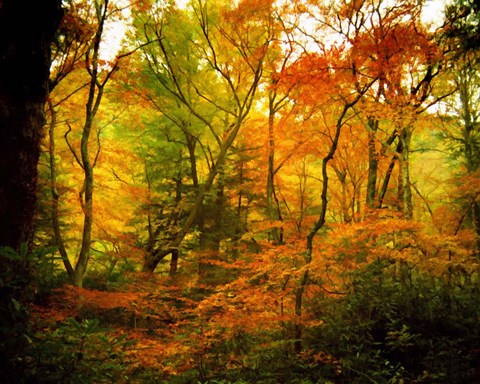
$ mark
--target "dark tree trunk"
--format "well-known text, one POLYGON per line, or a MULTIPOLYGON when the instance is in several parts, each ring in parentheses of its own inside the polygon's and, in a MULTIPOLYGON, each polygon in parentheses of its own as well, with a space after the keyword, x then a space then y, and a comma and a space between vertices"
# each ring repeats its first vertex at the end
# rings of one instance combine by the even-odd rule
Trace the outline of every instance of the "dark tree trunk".
POLYGON ((374 209, 377 189, 377 175, 378 171, 379 155, 376 149, 376 133, 378 129, 379 120, 374 120, 373 118, 369 118, 368 122, 369 132, 368 152, 369 156, 369 163, 367 183, 366 198, 366 204, 369 209, 374 209))
POLYGON ((334 157, 337 150, 338 145, 342 128, 345 123, 345 118, 348 112, 360 99, 361 95, 358 95, 356 99, 350 103, 345 104, 342 112, 337 120, 335 133, 328 153, 322 160, 322 165, 321 169, 322 173, 321 202, 321 207, 318 219, 311 229, 307 236, 306 243, 305 264, 307 268, 303 274, 295 291, 295 314, 297 318, 297 322, 294 328, 294 348, 296 353, 300 353, 302 350, 303 327, 302 318, 303 296, 308 283, 309 275, 309 266, 312 260, 313 250, 313 242, 316 235, 324 226, 326 222, 326 217, 328 202, 327 196, 329 187, 328 164, 334 157))
POLYGON ((0 245, 18 249, 21 243, 28 243, 32 236, 32 221, 36 203, 37 167, 39 156, 39 148, 42 128, 45 122, 44 109, 48 93, 48 84, 50 65, 50 46, 62 16, 61 0, 45 0, 41 2, 34 2, 23 0, 3 0, 0 4, 0 175, 0 245))
POLYGON ((480 257, 480 205, 478 202, 474 201, 472 204, 472 210, 473 222, 475 230, 477 237, 477 245, 476 243, 477 248, 476 252, 478 257, 480 257))
MULTIPOLYGON (((28 244, 32 241, 32 222, 36 206, 37 166, 39 158, 41 131, 45 122, 44 107, 47 99, 50 64, 50 46, 62 15, 61 0, 28 1, 24 0, 0 0, 0 246, 8 246, 20 251, 22 242, 28 244)), ((8 262, 2 257, 0 287, 0 315, 2 322, 0 329, 0 348, 2 355, 0 362, 0 382, 5 383, 22 382, 24 365, 19 357, 25 355, 26 340, 29 329, 29 314, 24 303, 31 299, 32 290, 27 288, 30 281, 29 265, 23 262, 8 262)))
POLYGON ((396 148, 396 153, 392 158, 390 162, 383 181, 382 187, 380 191, 378 203, 377 207, 381 209, 384 201, 384 200, 394 168, 395 164, 398 160, 399 155, 402 151, 402 142, 400 139, 399 141, 396 148))
POLYGON ((410 221, 413 217, 413 206, 410 176, 410 169, 409 160, 411 136, 411 131, 409 127, 404 129, 399 137, 401 144, 401 152, 399 152, 399 173, 398 194, 398 198, 400 209, 406 219, 410 221))
POLYGON ((57 168, 55 158, 56 151, 55 134, 55 127, 57 123, 56 112, 49 98, 48 103, 51 117, 48 130, 49 136, 49 144, 48 148, 50 172, 50 189, 52 198, 51 207, 51 220, 54 233, 55 244, 56 244, 69 278, 73 279, 74 275, 74 269, 69 259, 66 247, 61 234, 61 230, 59 208, 59 202, 60 196, 57 187, 57 168))
MULTIPOLYGON (((268 147, 268 168, 266 193, 267 213, 268 218, 272 221, 282 221, 281 212, 279 208, 278 201, 275 195, 275 184, 274 180, 275 176, 275 137, 274 132, 276 108, 275 105, 275 99, 276 95, 272 94, 269 98, 268 136, 269 134, 268 147)), ((283 237, 282 228, 275 227, 270 230, 269 235, 270 240, 275 244, 283 244, 283 237)))
POLYGON ((208 218, 211 224, 204 226, 203 231, 200 235, 201 252, 205 255, 199 261, 198 271, 201 282, 207 285, 217 285, 223 282, 225 273, 224 269, 217 265, 212 264, 209 260, 220 260, 220 246, 224 236, 222 228, 223 228, 225 209, 225 186, 224 184, 225 174, 222 166, 217 183, 215 197, 213 202, 213 206, 205 208, 213 211, 208 213, 208 218))
POLYGON ((179 252, 178 249, 174 249, 171 253, 171 257, 169 274, 172 277, 176 275, 178 267, 179 252))

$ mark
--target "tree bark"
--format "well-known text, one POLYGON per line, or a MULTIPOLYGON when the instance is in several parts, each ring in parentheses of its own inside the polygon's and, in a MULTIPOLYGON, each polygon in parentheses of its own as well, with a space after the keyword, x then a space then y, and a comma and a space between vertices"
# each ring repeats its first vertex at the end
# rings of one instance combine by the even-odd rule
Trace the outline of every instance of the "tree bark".
POLYGON ((383 181, 379 196, 377 208, 382 208, 385 196, 387 192, 388 187, 395 164, 398 160, 399 154, 401 153, 402 149, 402 142, 400 139, 399 141, 396 148, 396 152, 391 159, 383 181))
POLYGON ((55 134, 55 127, 57 123, 56 118, 56 113, 50 99, 48 102, 49 110, 51 116, 49 126, 49 145, 48 150, 49 154, 50 176, 50 188, 52 199, 51 214, 51 218, 55 241, 56 244, 69 278, 73 281, 74 273, 74 269, 69 259, 67 251, 61 234, 61 230, 59 214, 59 200, 60 196, 57 187, 57 168, 55 158, 56 151, 55 134))
MULTIPOLYGON (((217 47, 216 42, 212 35, 207 7, 199 7, 197 15, 197 22, 202 32, 200 37, 208 47, 203 58, 220 79, 224 82, 230 102, 222 106, 210 100, 210 96, 200 92, 200 88, 195 85, 196 81, 180 70, 176 62, 176 53, 172 52, 168 34, 164 34, 162 27, 163 23, 157 24, 158 29, 153 28, 155 35, 153 40, 146 34, 147 42, 155 42, 158 46, 158 55, 163 63, 161 72, 146 54, 149 65, 162 87, 180 103, 187 108, 192 117, 202 122, 214 137, 218 146, 218 153, 211 160, 211 165, 205 180, 200 187, 187 215, 176 235, 166 247, 173 250, 178 248, 193 225, 197 223, 202 212, 204 199, 211 190, 217 176, 225 162, 240 129, 251 110, 262 75, 265 56, 272 38, 270 30, 266 31, 266 41, 255 41, 256 52, 261 53, 254 61, 250 61, 250 55, 245 51, 246 47, 227 36, 228 41, 234 42, 234 49, 238 50, 252 72, 248 74, 243 74, 237 78, 242 85, 236 83, 230 71, 230 65, 225 66, 220 60, 219 50, 225 47, 217 47), (218 110, 233 118, 233 122, 223 132, 221 138, 208 116, 204 114, 201 108, 190 100, 184 88, 185 81, 194 87, 199 96, 218 110)), ((160 260, 159 256, 147 259, 143 266, 143 271, 153 273, 160 260)), ((249 52, 254 47, 248 47, 249 52)), ((166 13, 164 17, 170 17, 166 13)))
MULTIPOLYGON (((475 83, 476 77, 471 75, 474 70, 475 66, 470 64, 468 58, 465 67, 459 70, 456 81, 458 89, 461 105, 459 110, 461 118, 463 134, 463 147, 466 170, 468 174, 472 174, 477 171, 480 165, 480 160, 479 145, 477 135, 480 114, 475 110, 475 98, 474 89, 477 87, 472 87, 472 83, 475 83)), ((480 203, 474 200, 471 206, 471 217, 477 238, 476 250, 478 255, 480 255, 480 203)))
MULTIPOLYGON (((47 0, 35 2, 23 0, 0 0, 0 7, 0 247, 8 246, 20 253, 26 248, 22 244, 31 245, 33 234, 33 220, 37 198, 36 193, 38 174, 37 167, 39 159, 41 132, 45 122, 44 106, 47 99, 51 60, 50 47, 63 14, 60 0, 47 0)), ((0 347, 2 354, 0 361, 0 382, 7 383, 21 381, 23 365, 18 356, 25 356, 25 348, 29 347, 26 338, 30 332, 29 307, 24 304, 31 300, 32 290, 28 287, 31 282, 31 266, 24 260, 12 261, 2 258, 2 278, 0 282, 0 315, 2 319, 0 330, 0 347)))
POLYGON ((40 2, 32 2, 24 0, 4 0, 0 5, 0 33, 2 37, 0 41, 0 212, 0 246, 9 246, 18 250, 22 243, 29 243, 32 237, 32 221, 36 205, 37 168, 42 127, 45 123, 44 106, 47 100, 49 74, 51 62, 50 47, 63 13, 60 0, 47 0, 40 2))
POLYGON ((110 71, 103 81, 99 79, 100 65, 99 61, 100 49, 104 26, 108 13, 109 0, 104 0, 103 6, 98 9, 98 25, 94 39, 91 52, 87 54, 86 61, 87 70, 90 76, 90 80, 88 96, 85 108, 85 121, 83 127, 80 148, 80 158, 81 164, 84 174, 84 183, 79 195, 84 217, 81 246, 75 267, 73 281, 74 285, 81 288, 83 284, 83 279, 87 269, 91 253, 90 251, 92 234, 93 218, 94 169, 100 148, 98 148, 96 156, 92 156, 90 152, 90 140, 95 118, 100 106, 102 100, 104 88, 110 76, 115 70, 115 68, 110 71), (89 58, 90 53, 92 57, 90 62, 89 58))
POLYGON ((368 123, 369 130, 368 137, 369 135, 368 150, 369 158, 368 165, 369 163, 368 173, 366 193, 366 204, 369 209, 374 209, 375 207, 377 179, 379 156, 378 152, 376 150, 376 133, 378 129, 378 120, 372 119, 374 118, 369 118, 368 123))
POLYGON ((178 249, 174 249, 171 253, 170 267, 169 274, 172 277, 176 275, 178 267, 179 252, 178 249))
POLYGON ((409 157, 410 151, 411 131, 408 127, 403 130, 399 136, 399 139, 401 143, 401 151, 399 154, 399 173, 398 196, 400 210, 408 221, 413 218, 413 209, 412 194, 410 180, 410 174, 409 157))
POLYGON ((322 160, 322 170, 321 207, 319 217, 307 236, 306 243, 305 264, 307 267, 301 278, 298 286, 295 291, 295 315, 297 319, 294 330, 295 335, 294 348, 296 353, 300 353, 302 349, 303 328, 302 319, 303 296, 309 280, 309 266, 312 261, 313 251, 313 242, 314 238, 320 229, 322 229, 326 222, 326 217, 328 202, 328 189, 329 185, 328 166, 329 162, 334 158, 338 145, 342 128, 345 123, 345 119, 349 110, 359 101, 362 94, 360 94, 351 102, 345 104, 342 111, 337 120, 335 132, 328 154, 322 160))
MULTIPOLYGON (((275 106, 275 94, 270 94, 269 99, 268 133, 269 140, 268 141, 268 169, 267 178, 266 195, 267 213, 268 219, 273 222, 282 220, 280 211, 278 204, 274 205, 276 200, 274 179, 275 175, 275 141, 274 130, 276 109, 275 106)), ((275 244, 283 244, 283 236, 281 228, 274 227, 269 232, 270 240, 275 244)))
MULTIPOLYGON (((198 193, 188 215, 179 231, 167 247, 169 249, 177 249, 194 223, 198 220, 199 216, 203 207, 204 198, 211 189, 214 182, 224 162, 236 136, 240 129, 242 123, 246 116, 246 114, 239 117, 237 122, 229 134, 226 140, 222 145, 216 160, 209 172, 208 176, 204 184, 199 189, 198 193)), ((165 254, 162 250, 151 257, 145 260, 142 271, 148 273, 153 273, 158 264, 169 252, 165 254)))

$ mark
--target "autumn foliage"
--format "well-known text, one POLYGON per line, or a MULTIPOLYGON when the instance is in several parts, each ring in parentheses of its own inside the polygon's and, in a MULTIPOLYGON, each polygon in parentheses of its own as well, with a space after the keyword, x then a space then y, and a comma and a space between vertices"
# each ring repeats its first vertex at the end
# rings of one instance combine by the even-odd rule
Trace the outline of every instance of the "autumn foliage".
MULTIPOLYGON (((480 311, 478 303, 480 230, 478 51, 456 51, 443 25, 426 22, 423 2, 406 0, 304 1, 152 1, 130 2, 98 0, 92 3, 69 0, 54 45, 43 152, 38 166, 40 176, 34 240, 20 249, 1 248, 0 257, 9 262, 0 276, 0 289, 18 294, 1 309, 8 321, 2 329, 2 349, 16 344, 6 365, 24 373, 23 382, 96 383, 464 383, 479 380, 480 336, 476 324, 480 311)), ((4 382, 14 379, 6 370, 4 382)))

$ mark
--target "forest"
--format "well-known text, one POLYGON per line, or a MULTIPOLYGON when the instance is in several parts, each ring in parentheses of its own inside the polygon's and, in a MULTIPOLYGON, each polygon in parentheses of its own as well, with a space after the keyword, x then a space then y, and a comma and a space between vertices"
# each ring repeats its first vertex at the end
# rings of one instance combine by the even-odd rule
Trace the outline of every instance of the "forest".
POLYGON ((1 383, 160 383, 251 384, 480 383, 480 4, 474 0, 89 0, 44 0, 34 4, 5 0, 0 2, 0 153, 0 372, 1 383))

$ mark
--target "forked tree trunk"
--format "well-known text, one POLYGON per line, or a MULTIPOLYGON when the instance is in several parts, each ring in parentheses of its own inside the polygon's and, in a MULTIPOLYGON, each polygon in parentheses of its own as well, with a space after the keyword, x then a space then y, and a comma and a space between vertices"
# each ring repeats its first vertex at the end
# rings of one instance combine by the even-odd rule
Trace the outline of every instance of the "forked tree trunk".
POLYGON ((98 24, 90 52, 86 55, 86 65, 90 78, 89 85, 88 96, 85 108, 85 121, 83 125, 80 147, 80 155, 78 156, 70 145, 69 146, 82 169, 84 178, 82 188, 78 195, 83 213, 83 226, 80 251, 74 269, 72 283, 76 286, 81 288, 83 284, 83 280, 87 270, 90 258, 91 250, 93 220, 94 170, 100 150, 100 144, 99 142, 96 154, 92 155, 90 149, 90 140, 96 116, 101 104, 104 88, 110 77, 115 72, 116 67, 112 68, 107 74, 104 79, 100 79, 100 44, 102 40, 104 25, 108 15, 109 0, 104 0, 103 4, 98 6, 97 12, 98 24))
POLYGON ((309 277, 309 266, 312 261, 313 251, 313 242, 314 238, 320 229, 325 225, 328 202, 327 196, 329 187, 328 164, 333 159, 337 149, 341 131, 344 124, 348 112, 360 99, 363 94, 359 94, 352 102, 345 104, 342 111, 337 120, 334 136, 328 153, 322 160, 322 165, 321 170, 322 174, 321 201, 321 205, 319 217, 307 236, 306 241, 305 264, 307 267, 302 276, 295 292, 295 314, 297 318, 294 330, 294 348, 296 353, 300 353, 302 349, 303 327, 302 321, 303 311, 303 300, 305 289, 307 288, 309 277))

